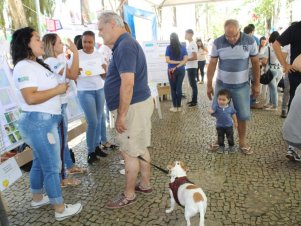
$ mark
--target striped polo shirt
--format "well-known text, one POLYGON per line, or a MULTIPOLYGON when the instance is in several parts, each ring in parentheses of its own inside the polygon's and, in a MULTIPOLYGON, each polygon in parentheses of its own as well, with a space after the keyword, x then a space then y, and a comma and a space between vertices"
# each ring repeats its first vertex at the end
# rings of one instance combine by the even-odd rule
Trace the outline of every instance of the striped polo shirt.
POLYGON ((249 61, 250 57, 255 57, 258 53, 257 44, 253 38, 241 32, 240 34, 240 38, 235 45, 230 44, 224 35, 214 40, 211 52, 211 58, 219 58, 219 63, 218 68, 217 79, 227 84, 241 84, 249 81, 249 61))

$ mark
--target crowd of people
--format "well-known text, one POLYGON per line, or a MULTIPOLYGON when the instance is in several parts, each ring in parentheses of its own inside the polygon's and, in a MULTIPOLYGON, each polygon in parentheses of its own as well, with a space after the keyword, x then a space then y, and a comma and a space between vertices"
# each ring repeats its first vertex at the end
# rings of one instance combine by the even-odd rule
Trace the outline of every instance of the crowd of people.
MULTIPOLYGON (((70 185, 78 185, 81 181, 66 178, 69 173, 84 173, 88 170, 75 165, 68 145, 68 120, 66 112, 68 93, 71 87, 76 87, 80 104, 84 112, 87 123, 86 139, 87 151, 87 162, 92 165, 101 158, 108 155, 103 149, 117 147, 108 141, 106 133, 106 116, 105 107, 115 115, 115 126, 121 154, 125 162, 125 186, 123 191, 107 203, 106 207, 110 209, 120 208, 132 204, 137 200, 136 193, 149 194, 153 191, 150 179, 150 155, 148 149, 151 142, 151 118, 154 106, 148 85, 147 65, 144 53, 138 42, 132 37, 128 28, 120 16, 113 12, 103 12, 99 15, 97 27, 104 42, 102 54, 95 50, 95 34, 91 31, 86 31, 72 42, 69 38, 66 44, 71 54, 67 60, 64 53, 64 45, 57 34, 47 34, 41 39, 37 31, 29 27, 19 29, 14 32, 11 43, 11 51, 14 67, 13 75, 21 107, 19 129, 25 142, 33 149, 33 162, 30 174, 30 188, 32 195, 31 208, 38 208, 50 204, 54 206, 56 220, 60 221, 79 213, 82 209, 81 203, 65 204, 62 194, 62 187, 70 185)), ((237 128, 239 141, 238 148, 246 155, 254 153, 247 141, 247 122, 251 116, 251 108, 257 108, 260 92, 265 99, 265 110, 277 110, 278 104, 277 85, 282 76, 290 88, 285 86, 285 94, 289 94, 289 99, 282 109, 285 117, 289 109, 283 134, 289 145, 287 157, 292 160, 301 161, 296 149, 301 147, 300 141, 301 121, 298 111, 301 101, 300 75, 293 63, 301 52, 301 22, 293 24, 281 35, 277 32, 270 34, 268 40, 264 37, 258 39, 254 34, 255 27, 251 24, 241 31, 238 21, 230 19, 225 22, 223 35, 214 40, 210 54, 201 39, 193 40, 194 32, 191 28, 185 31, 186 46, 182 45, 176 32, 170 35, 170 44, 166 49, 166 63, 168 63, 168 78, 171 89, 172 103, 171 112, 180 112, 182 108, 182 85, 186 70, 192 91, 192 98, 187 107, 196 107, 198 103, 198 83, 204 83, 206 59, 207 52, 210 57, 207 70, 207 96, 213 102, 209 113, 216 118, 217 141, 209 145, 209 149, 220 154, 225 153, 225 135, 229 143, 228 153, 236 153, 233 130, 237 128), (260 73, 269 69, 273 72, 273 78, 267 86, 260 86, 260 73), (290 48, 281 48, 290 44, 290 48)))

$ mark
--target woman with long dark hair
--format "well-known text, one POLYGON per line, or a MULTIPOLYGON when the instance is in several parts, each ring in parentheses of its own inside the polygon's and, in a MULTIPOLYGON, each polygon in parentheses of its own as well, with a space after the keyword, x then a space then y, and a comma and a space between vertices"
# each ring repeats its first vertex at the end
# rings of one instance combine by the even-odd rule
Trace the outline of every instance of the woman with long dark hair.
POLYGON ((196 41, 198 48, 197 56, 198 64, 198 70, 197 81, 201 84, 205 83, 204 82, 204 74, 205 76, 204 68, 206 64, 206 56, 208 52, 207 48, 204 45, 201 39, 200 38, 196 41), (200 82, 199 76, 199 72, 201 75, 201 80, 200 82))
POLYGON ((173 32, 170 36, 170 45, 167 46, 166 51, 165 58, 166 56, 166 61, 168 64, 168 75, 171 91, 172 100, 173 106, 170 110, 172 112, 177 112, 181 111, 182 86, 183 81, 185 73, 185 65, 188 59, 188 55, 185 46, 181 45, 177 34, 173 32))
POLYGON ((43 43, 40 39, 38 32, 29 27, 14 31, 11 43, 11 53, 14 66, 13 75, 15 84, 18 91, 18 96, 22 111, 18 122, 19 126, 19 130, 25 142, 32 148, 33 154, 33 161, 30 173, 30 188, 33 195, 31 203, 31 208, 38 208, 51 203, 54 207, 56 220, 60 221, 70 217, 80 212, 82 208, 81 204, 68 205, 64 204, 61 189, 60 174, 60 167, 61 163, 59 154, 60 150, 60 143, 58 131, 58 123, 62 120, 61 111, 61 102, 60 95, 64 94, 68 87, 66 83, 59 84, 57 77, 50 69, 40 58, 44 53, 43 43), (42 194, 45 187, 47 195, 42 194))

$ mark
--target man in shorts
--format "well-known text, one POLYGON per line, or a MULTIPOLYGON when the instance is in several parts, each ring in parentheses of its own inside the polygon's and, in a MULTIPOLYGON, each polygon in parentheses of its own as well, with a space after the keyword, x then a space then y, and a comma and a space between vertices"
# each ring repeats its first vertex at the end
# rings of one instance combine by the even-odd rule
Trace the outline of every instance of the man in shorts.
POLYGON ((143 157, 146 161, 150 162, 150 156, 147 147, 150 146, 151 132, 151 118, 154 106, 148 85, 147 68, 145 56, 141 47, 138 43, 126 30, 122 18, 114 12, 102 12, 98 18, 98 26, 99 34, 103 39, 105 45, 112 46, 112 58, 109 64, 104 88, 106 100, 109 110, 114 112, 116 122, 115 126, 117 133, 117 139, 119 140, 121 153, 125 161, 125 170, 126 182, 124 191, 107 203, 106 207, 110 209, 114 209, 123 207, 132 204, 136 201, 136 196, 135 192, 139 192, 143 194, 148 194, 152 192, 152 188, 150 184, 150 165, 146 162, 138 159, 139 156, 143 157), (139 171, 141 174, 140 184, 136 184, 139 171))
MULTIPOLYGON (((210 100, 212 100, 213 95, 216 102, 216 95, 220 89, 228 89, 231 94, 233 105, 237 112, 238 123, 239 149, 245 154, 253 154, 251 147, 247 145, 246 139, 247 131, 247 122, 250 117, 250 95, 249 72, 249 60, 251 61, 254 81, 251 86, 253 99, 259 95, 260 83, 259 81, 260 77, 260 72, 258 54, 257 45, 253 38, 241 32, 240 31, 238 20, 231 19, 226 21, 224 26, 225 34, 215 40, 214 41, 211 52, 210 60, 207 71, 207 95, 210 100), (219 63, 214 93, 212 83, 218 60, 219 63)), ((216 144, 212 144, 210 148, 214 148, 216 144)))

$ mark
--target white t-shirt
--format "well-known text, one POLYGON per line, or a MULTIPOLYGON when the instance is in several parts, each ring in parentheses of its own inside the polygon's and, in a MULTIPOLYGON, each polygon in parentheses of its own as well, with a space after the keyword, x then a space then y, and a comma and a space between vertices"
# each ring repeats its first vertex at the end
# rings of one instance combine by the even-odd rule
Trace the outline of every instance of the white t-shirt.
POLYGON ((104 81, 101 77, 100 74, 104 73, 104 70, 101 65, 104 64, 103 58, 100 52, 95 51, 91 54, 86 54, 83 50, 79 50, 79 67, 83 69, 82 70, 80 75, 77 80, 77 89, 80 91, 91 90, 95 90, 102 89, 104 86, 104 81))
MULTIPOLYGON (((46 59, 45 58, 44 62, 49 65, 50 68, 57 76, 59 83, 68 83, 71 81, 65 77, 64 76, 59 74, 61 70, 65 68, 66 63, 64 59, 65 58, 59 57, 61 58, 50 57, 46 59)), ((62 104, 66 104, 68 102, 68 98, 67 98, 70 92, 70 84, 69 87, 66 92, 66 94, 60 95, 62 104)))
POLYGON ((103 59, 106 65, 107 63, 107 66, 112 56, 112 50, 107 46, 103 44, 100 48, 99 51, 102 55, 103 59))
MULTIPOLYGON (((188 58, 192 57, 192 53, 196 53, 197 55, 198 49, 196 42, 193 41, 189 43, 187 47, 188 58)), ((187 61, 186 65, 186 69, 193 68, 198 68, 198 60, 193 60, 195 61, 187 61)))
MULTIPOLYGON (((270 50, 270 63, 275 66, 280 66, 280 64, 273 49, 273 47, 274 46, 270 45, 265 49, 265 51, 263 55, 264 58, 267 58, 269 57, 269 48, 270 50)), ((269 59, 268 59, 267 64, 268 66, 269 62, 269 59)), ((282 46, 281 49, 282 51, 282 46)))
POLYGON ((20 90, 24 88, 37 87, 38 91, 42 91, 50 89, 56 87, 59 83, 56 75, 48 70, 38 63, 34 61, 30 60, 23 60, 18 62, 14 68, 13 72, 13 76, 14 80, 17 90, 17 95, 19 99, 22 111, 35 112, 40 112, 52 114, 61 114, 61 99, 59 95, 56 96, 40 104, 28 105, 25 101, 22 95, 20 90))

